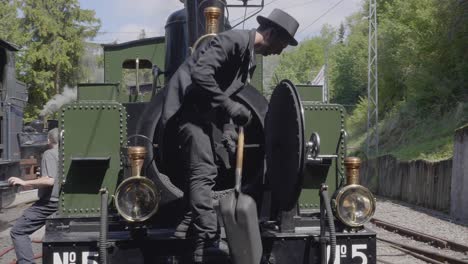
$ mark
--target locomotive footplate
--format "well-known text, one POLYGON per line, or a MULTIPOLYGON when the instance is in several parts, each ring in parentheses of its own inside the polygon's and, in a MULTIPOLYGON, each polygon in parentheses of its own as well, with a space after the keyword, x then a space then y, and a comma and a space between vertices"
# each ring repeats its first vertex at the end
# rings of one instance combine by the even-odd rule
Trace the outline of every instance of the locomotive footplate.
MULTIPOLYGON (((110 221, 108 236, 108 257, 110 263, 186 263, 183 259, 190 259, 191 247, 190 240, 173 237, 174 229, 154 229, 148 228, 132 229, 123 227, 118 221, 110 221)), ((99 263, 99 219, 91 219, 85 220, 53 219, 48 221, 46 234, 43 241, 43 264, 62 264, 67 263, 86 264, 99 263)), ((321 263, 319 227, 314 229, 302 229, 292 233, 287 233, 270 230, 263 230, 262 235, 262 242, 264 250, 264 260, 268 260, 272 263, 321 263)), ((352 233, 336 232, 337 239, 335 264, 362 263, 376 263, 376 235, 372 230, 365 229, 352 233)), ((329 245, 327 251, 330 252, 329 245)))
MULTIPOLYGON (((309 230, 306 232, 284 233, 267 230, 262 233, 262 237, 265 259, 270 261, 270 263, 298 263, 317 264, 321 263, 320 242, 320 232, 318 227, 316 231, 309 230)), ((337 245, 334 264, 357 264, 366 263, 371 264, 376 263, 376 233, 368 229, 364 229, 357 232, 350 233, 338 232, 336 234, 337 245)), ((329 244, 327 247, 327 264, 329 259, 330 249, 329 244)))

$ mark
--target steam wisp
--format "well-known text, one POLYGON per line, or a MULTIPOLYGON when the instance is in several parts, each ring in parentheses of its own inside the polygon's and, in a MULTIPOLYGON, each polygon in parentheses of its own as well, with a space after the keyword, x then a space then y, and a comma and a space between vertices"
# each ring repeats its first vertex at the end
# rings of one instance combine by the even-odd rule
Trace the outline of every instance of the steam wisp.
POLYGON ((76 100, 77 98, 77 91, 76 87, 71 88, 67 86, 65 86, 62 93, 54 95, 46 104, 43 110, 41 110, 40 115, 40 116, 44 116, 52 114, 58 111, 63 105, 71 102, 76 100))

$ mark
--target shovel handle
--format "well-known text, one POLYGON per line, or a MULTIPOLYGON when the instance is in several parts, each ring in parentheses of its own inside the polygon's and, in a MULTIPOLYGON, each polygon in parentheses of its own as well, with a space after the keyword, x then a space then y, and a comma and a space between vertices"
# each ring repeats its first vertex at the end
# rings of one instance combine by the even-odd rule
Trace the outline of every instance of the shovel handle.
POLYGON ((236 163, 235 178, 236 182, 235 187, 236 192, 240 193, 241 180, 242 176, 243 159, 244 145, 244 130, 243 126, 239 126, 238 142, 237 147, 236 163))

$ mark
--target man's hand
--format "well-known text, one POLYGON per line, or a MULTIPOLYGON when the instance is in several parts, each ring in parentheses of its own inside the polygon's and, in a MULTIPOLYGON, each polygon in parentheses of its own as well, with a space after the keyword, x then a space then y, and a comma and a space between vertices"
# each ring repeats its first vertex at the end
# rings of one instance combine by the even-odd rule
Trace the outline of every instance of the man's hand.
POLYGON ((8 179, 8 183, 13 186, 16 185, 24 186, 26 185, 26 181, 23 180, 17 177, 11 177, 8 179))
POLYGON ((235 129, 235 126, 232 124, 225 124, 223 128, 222 142, 223 144, 231 155, 235 154, 236 150, 236 143, 238 138, 238 134, 235 129))
POLYGON ((252 117, 250 110, 245 107, 245 106, 230 99, 228 99, 224 104, 223 102, 223 106, 226 111, 233 120, 236 125, 242 126, 246 126, 250 121, 252 117))

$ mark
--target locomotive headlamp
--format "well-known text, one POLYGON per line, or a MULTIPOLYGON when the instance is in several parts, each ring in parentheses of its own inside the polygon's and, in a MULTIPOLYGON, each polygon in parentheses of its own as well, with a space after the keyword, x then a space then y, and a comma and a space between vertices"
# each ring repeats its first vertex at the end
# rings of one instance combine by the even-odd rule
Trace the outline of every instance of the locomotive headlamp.
POLYGON ((365 187, 358 184, 359 180, 359 174, 360 160, 357 158, 346 158, 345 163, 347 174, 347 185, 336 192, 333 199, 333 203, 332 203, 335 215, 338 219, 346 225, 352 227, 358 227, 363 225, 371 219, 375 212, 376 204, 373 194, 365 187))
POLYGON ((356 227, 361 226, 368 222, 373 215, 375 211, 375 199, 371 192, 366 188, 360 185, 348 185, 343 188, 339 190, 333 204, 336 217, 345 224, 351 227, 356 227))
POLYGON ((121 216, 128 221, 133 222, 139 222, 144 221, 151 217, 157 211, 160 199, 159 194, 153 182, 145 177, 137 176, 126 179, 120 184, 117 190, 115 198, 116 208, 121 216))
POLYGON ((160 194, 154 183, 146 177, 139 176, 146 152, 145 147, 129 147, 128 153, 132 169, 132 177, 125 180, 118 186, 115 196, 115 205, 120 215, 129 222, 141 222, 146 220, 156 213, 160 200, 160 194))

